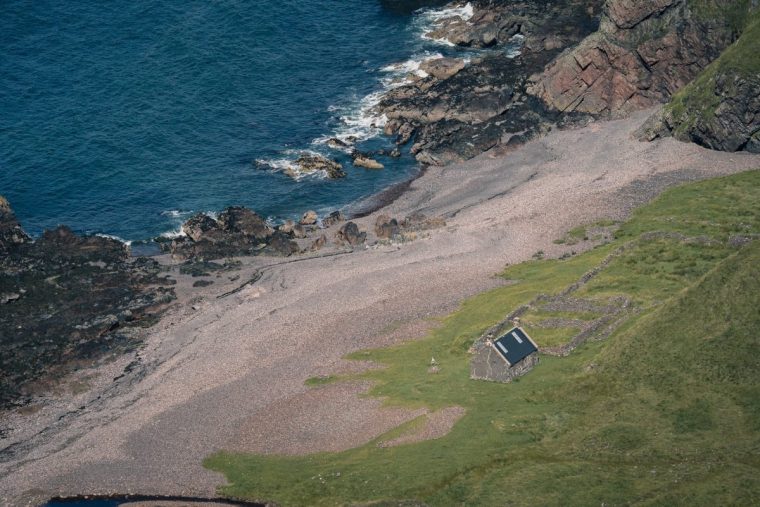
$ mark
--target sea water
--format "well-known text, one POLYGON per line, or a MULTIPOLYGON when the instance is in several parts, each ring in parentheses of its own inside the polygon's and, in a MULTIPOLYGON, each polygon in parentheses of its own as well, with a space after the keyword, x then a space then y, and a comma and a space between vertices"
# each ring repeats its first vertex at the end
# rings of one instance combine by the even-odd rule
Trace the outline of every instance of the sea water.
MULTIPOLYGON (((349 155, 324 144, 332 136, 357 138, 361 150, 392 148, 392 140, 380 136, 383 121, 370 111, 384 90, 402 83, 418 70, 419 61, 458 50, 424 37, 425 25, 441 17, 441 10, 402 15, 384 9, 379 0, 310 0, 93 2, 80 0, 62 2, 5 0, 0 21, 0 194, 8 198, 26 230, 34 235, 62 223, 79 232, 109 234, 127 240, 139 240, 172 233, 193 213, 214 211, 230 205, 246 205, 274 221, 296 217, 309 208, 323 213, 337 209, 350 210, 352 204, 414 174, 417 166, 408 154, 399 158, 379 157, 386 169, 375 172, 352 167, 349 155), (284 172, 300 154, 316 151, 340 161, 348 172, 345 179, 329 180, 320 173, 294 178, 284 172)), ((465 8, 452 14, 467 16, 465 8)))

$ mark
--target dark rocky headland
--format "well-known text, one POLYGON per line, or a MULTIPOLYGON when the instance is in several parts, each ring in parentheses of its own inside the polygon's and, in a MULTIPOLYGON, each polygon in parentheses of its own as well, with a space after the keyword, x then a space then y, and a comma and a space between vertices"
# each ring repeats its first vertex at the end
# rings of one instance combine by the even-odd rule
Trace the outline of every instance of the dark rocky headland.
POLYGON ((673 101, 662 120, 649 131, 648 139, 673 133, 681 140, 696 142, 718 150, 756 150, 758 106, 758 38, 756 33, 758 2, 738 2, 722 0, 593 1, 531 2, 484 0, 471 2, 475 13, 468 21, 455 17, 442 20, 428 36, 463 47, 484 49, 482 56, 465 65, 455 60, 439 61, 438 69, 425 69, 430 76, 389 92, 377 109, 388 117, 385 134, 395 135, 398 144, 412 143, 411 151, 422 164, 439 165, 466 160, 491 149, 507 149, 555 127, 570 126, 593 119, 618 118, 638 110, 673 101), (499 50, 517 36, 523 39, 521 54, 515 58, 499 50))
POLYGON ((165 277, 157 261, 146 258, 131 259, 127 247, 117 240, 96 236, 78 236, 64 226, 45 232, 38 240, 33 240, 23 231, 7 201, 0 196, 0 346, 2 350, 2 374, 0 378, 0 408, 8 408, 46 390, 54 380, 62 375, 112 354, 133 349, 139 345, 138 328, 154 322, 174 298, 173 281, 165 277))

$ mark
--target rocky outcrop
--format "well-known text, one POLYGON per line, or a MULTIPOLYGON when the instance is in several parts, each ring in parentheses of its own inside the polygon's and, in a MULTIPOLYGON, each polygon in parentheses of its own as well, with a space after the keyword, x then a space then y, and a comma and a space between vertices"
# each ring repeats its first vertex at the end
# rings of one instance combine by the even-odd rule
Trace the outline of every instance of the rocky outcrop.
POLYGON ((498 47, 505 44, 518 44, 517 34, 524 42, 520 56, 505 50, 489 52, 465 65, 462 59, 433 59, 422 63, 420 67, 427 75, 388 93, 377 106, 377 113, 386 115, 385 134, 396 136, 397 145, 413 142, 411 152, 419 162, 428 165, 442 165, 471 158, 498 145, 525 141, 543 130, 557 119, 553 113, 547 113, 541 102, 525 95, 526 86, 531 75, 538 72, 564 48, 581 40, 595 30, 602 0, 587 2, 576 1, 556 2, 473 2, 473 15, 470 19, 453 18, 443 20, 430 37, 445 38, 459 45, 498 47))
POLYGON ((319 171, 324 172, 327 177, 331 179, 337 179, 345 177, 346 173, 344 172, 340 163, 317 154, 303 154, 294 162, 295 168, 287 168, 286 173, 292 177, 296 178, 304 174, 312 174, 319 171))
POLYGON ((0 197, 0 240, 4 248, 0 255, 0 384, 0 408, 5 408, 24 401, 29 396, 43 389, 47 382, 78 367, 89 364, 107 355, 133 349, 140 343, 135 328, 152 323, 174 297, 172 281, 163 276, 161 266, 152 259, 130 259, 127 246, 113 239, 96 236, 78 236, 65 226, 46 232, 35 242, 23 232, 6 200, 0 197))
POLYGON ((248 208, 236 206, 225 209, 216 219, 204 214, 192 216, 182 227, 185 236, 161 244, 162 249, 178 257, 192 259, 196 258, 211 259, 265 253, 272 255, 288 256, 299 251, 298 245, 292 239, 296 233, 296 227, 281 229, 276 231, 260 216, 248 208))
POLYGON ((19 246, 31 240, 30 237, 24 232, 16 218, 15 215, 8 202, 4 197, 0 196, 0 256, 4 255, 15 249, 19 246))
POLYGON ((729 48, 694 81, 677 94, 669 104, 647 121, 638 134, 640 139, 650 141, 657 138, 671 135, 680 140, 697 143, 708 148, 725 151, 735 151, 744 150, 760 154, 760 14, 755 21, 750 24, 736 43, 729 48))
POLYGON ((722 73, 713 80, 713 95, 719 102, 711 107, 704 108, 694 104, 680 104, 680 107, 668 107, 648 120, 639 133, 639 138, 648 142, 660 137, 673 136, 681 141, 694 142, 711 149, 731 152, 743 150, 760 154, 760 76, 743 76, 733 72, 722 73))
POLYGON ((397 220, 386 215, 379 215, 376 220, 375 233, 378 239, 390 239, 400 235, 401 233, 401 228, 397 220))
POLYGON ((416 237, 414 233, 442 227, 446 225, 445 219, 438 217, 427 217, 422 213, 416 212, 400 221, 387 215, 382 214, 377 217, 375 225, 375 233, 378 239, 402 240, 416 237))
POLYGON ((599 31, 588 37, 576 47, 564 53, 543 71, 532 77, 528 92, 542 100, 550 108, 563 112, 578 112, 601 116, 619 116, 666 101, 676 92, 690 82, 738 36, 733 21, 739 3, 725 0, 718 0, 710 15, 694 7, 696 3, 689 0, 608 0, 605 6, 599 31))
POLYGON ((448 79, 463 69, 466 65, 465 60, 460 58, 435 58, 422 62, 420 65, 419 70, 437 79, 442 80, 448 79))

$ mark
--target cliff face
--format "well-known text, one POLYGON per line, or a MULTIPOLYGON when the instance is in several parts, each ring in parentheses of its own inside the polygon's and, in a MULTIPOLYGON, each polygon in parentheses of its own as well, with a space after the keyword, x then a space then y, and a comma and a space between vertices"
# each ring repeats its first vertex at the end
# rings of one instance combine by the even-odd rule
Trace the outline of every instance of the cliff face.
POLYGON ((602 116, 621 116, 632 111, 667 101, 672 95, 689 83, 738 37, 744 15, 754 7, 755 0, 606 0, 599 31, 588 37, 576 47, 562 54, 541 73, 532 76, 529 92, 539 98, 551 108, 565 112, 579 112, 602 116))
POLYGON ((755 15, 749 25, 735 44, 730 47, 693 82, 680 91, 662 111, 651 118, 639 133, 643 141, 671 135, 680 140, 694 142, 710 148, 725 151, 735 151, 744 150, 760 154, 760 15, 755 15))

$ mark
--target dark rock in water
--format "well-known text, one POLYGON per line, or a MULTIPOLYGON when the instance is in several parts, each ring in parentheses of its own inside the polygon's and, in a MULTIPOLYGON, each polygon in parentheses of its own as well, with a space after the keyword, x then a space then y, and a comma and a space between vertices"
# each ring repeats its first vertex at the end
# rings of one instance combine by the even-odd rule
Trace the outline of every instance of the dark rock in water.
POLYGON ((21 231, 4 199, 0 207, 3 244, 12 246, 0 255, 0 346, 0 408, 6 408, 23 402, 52 380, 77 368, 94 362, 107 355, 134 349, 140 342, 135 328, 151 324, 175 296, 173 290, 165 287, 173 282, 163 276, 161 267, 155 260, 144 258, 130 259, 127 247, 117 240, 94 236, 78 236, 65 226, 44 233, 40 239, 33 241, 21 231))
POLYGON ((376 170, 383 169, 384 165, 370 157, 362 154, 356 154, 353 158, 353 162, 354 166, 361 167, 372 170, 376 170))
POLYGON ((345 220, 345 218, 342 213, 343 212, 338 211, 334 211, 326 217, 322 219, 322 225, 325 227, 330 227, 336 224, 345 220))
POLYGON ((380 239, 390 239, 396 236, 400 235, 401 229, 397 220, 386 215, 379 215, 376 221, 375 230, 376 236, 380 239))
POLYGON ((98 236, 77 236, 68 226, 60 226, 52 230, 46 230, 38 240, 34 242, 34 248, 27 250, 27 255, 51 261, 62 263, 104 262, 108 264, 124 262, 129 258, 129 251, 125 244, 115 239, 98 236))
POLYGON ((336 235, 336 239, 338 243, 345 244, 352 246, 358 246, 362 244, 366 241, 366 232, 360 232, 360 231, 356 223, 352 222, 347 222, 338 232, 336 235))
POLYGON ((338 138, 333 137, 327 140, 326 144, 332 148, 341 150, 345 151, 349 149, 353 146, 353 142, 348 142, 338 138))
POLYGON ((345 177, 346 173, 344 172, 340 163, 317 154, 306 154, 299 157, 295 162, 298 169, 297 171, 290 170, 289 174, 294 177, 298 177, 298 173, 305 174, 310 174, 319 171, 324 171, 330 179, 336 179, 345 177))

